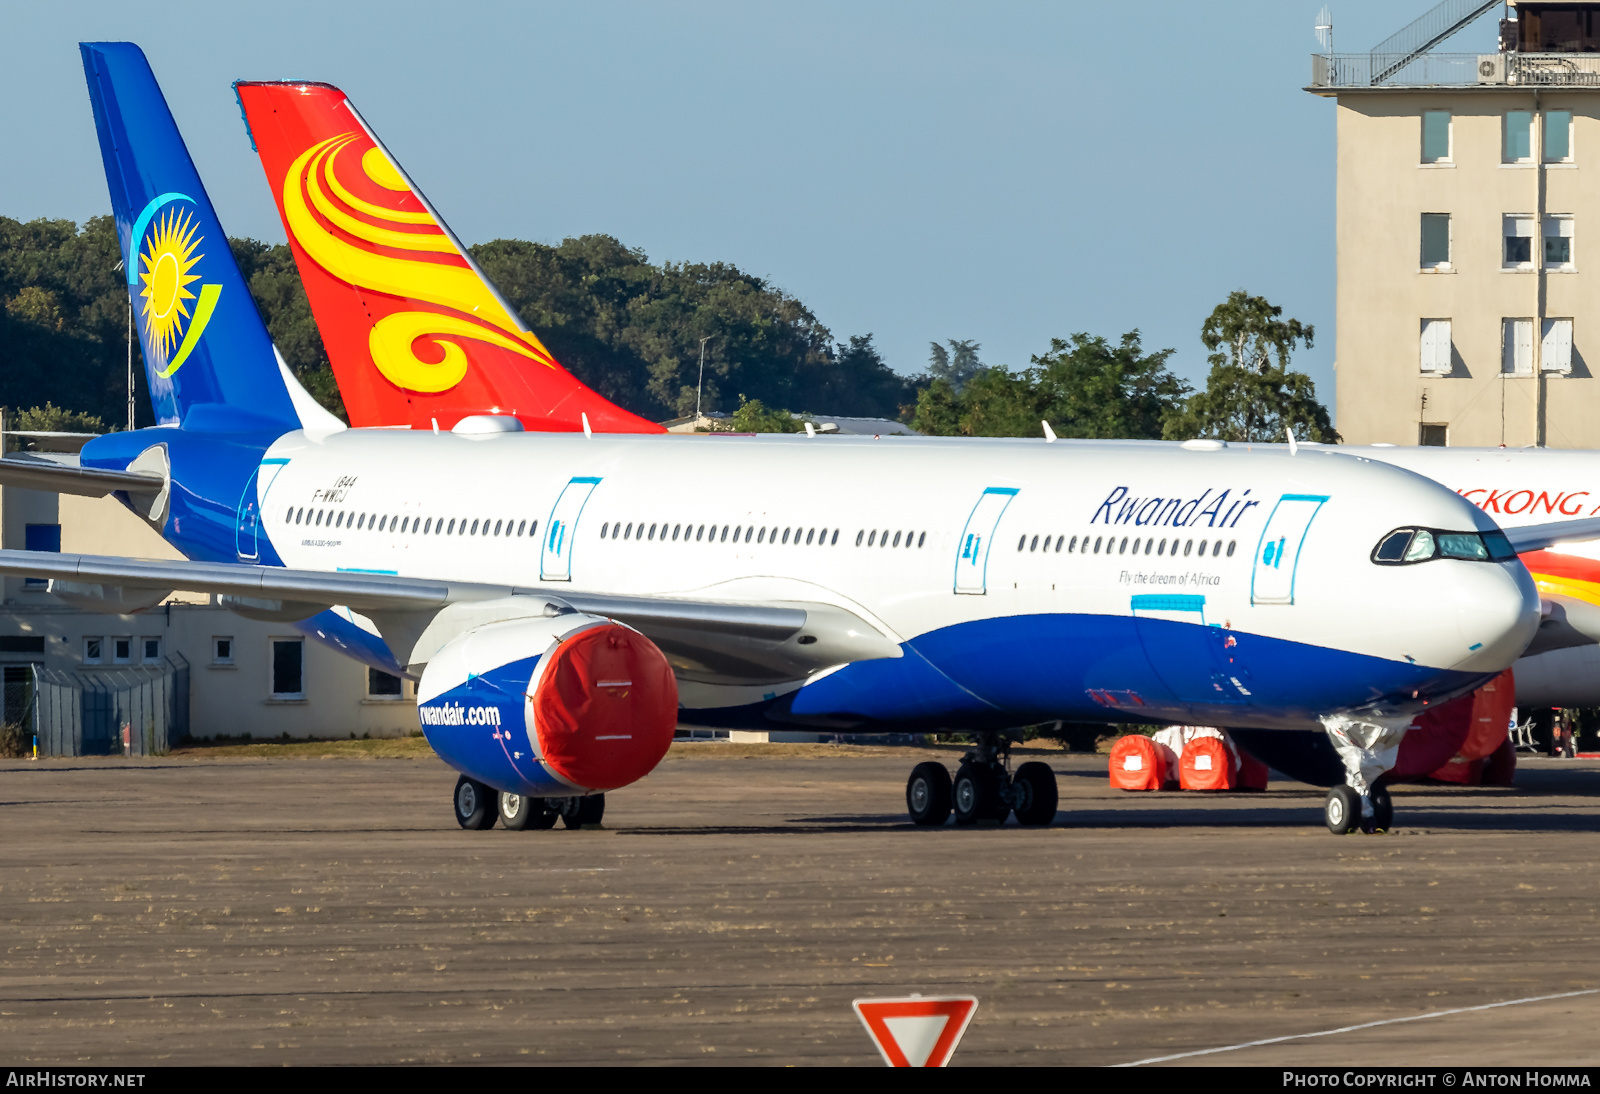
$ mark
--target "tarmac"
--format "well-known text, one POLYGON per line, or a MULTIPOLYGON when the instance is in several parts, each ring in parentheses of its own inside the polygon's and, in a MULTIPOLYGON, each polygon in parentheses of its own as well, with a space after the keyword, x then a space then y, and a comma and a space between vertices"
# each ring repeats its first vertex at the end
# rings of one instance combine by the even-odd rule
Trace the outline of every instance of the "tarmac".
POLYGON ((1051 828, 915 829, 904 816, 903 783, 914 762, 954 750, 680 744, 645 781, 610 795, 602 830, 470 833, 456 828, 449 801, 456 775, 434 758, 234 758, 207 750, 157 759, 0 760, 0 1062, 7 1065, 308 1064, 874 1064, 878 1059, 850 1003, 874 995, 972 993, 982 1001, 953 1065, 1126 1063, 1178 1056, 1173 1065, 1595 1065, 1600 1057, 1600 952, 1595 901, 1600 850, 1600 761, 1524 758, 1516 789, 1395 788, 1396 831, 1334 838, 1321 824, 1322 790, 1280 781, 1261 794, 1131 794, 1108 788, 1105 757, 1039 752, 1059 773, 1061 812, 1051 828), (1576 992, 1591 993, 1453 1014, 1442 1012, 1576 992))

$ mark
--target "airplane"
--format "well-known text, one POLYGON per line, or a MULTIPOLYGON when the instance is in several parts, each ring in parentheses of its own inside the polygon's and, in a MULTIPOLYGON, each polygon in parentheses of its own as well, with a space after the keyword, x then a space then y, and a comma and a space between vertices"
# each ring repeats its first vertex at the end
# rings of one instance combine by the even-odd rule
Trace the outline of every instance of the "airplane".
MULTIPOLYGON (((311 300, 319 327, 326 332, 342 390, 358 392, 358 403, 389 405, 397 389, 378 331, 383 322, 368 304, 375 285, 397 286, 435 259, 397 229, 418 234, 421 241, 451 241, 453 262, 471 263, 446 223, 339 87, 324 83, 239 81, 234 86, 252 145, 257 151, 302 275, 315 290, 311 300), (413 244, 409 251, 374 246, 359 254, 344 233, 354 225, 369 243, 383 238, 413 244)), ((1533 644, 1515 668, 1516 688, 1524 705, 1576 706, 1600 704, 1600 672, 1572 672, 1570 662, 1580 657, 1588 668, 1600 668, 1600 562, 1582 560, 1584 546, 1567 545, 1558 553, 1540 550, 1526 556, 1542 592, 1545 615, 1533 644), (1593 590, 1587 602, 1572 594, 1572 566, 1588 566, 1579 588, 1593 590), (1553 566, 1563 575, 1560 589, 1544 571, 1553 566)), ((536 407, 547 420, 559 419, 565 391, 552 378, 565 373, 467 337, 453 340, 462 376, 469 370, 478 383, 527 386, 521 405, 536 407)), ((1379 447, 1337 450, 1399 465, 1453 486, 1450 476, 1496 467, 1507 498, 1515 494, 1511 483, 1532 469, 1523 453, 1379 447)), ((1239 728, 1236 739, 1253 745, 1283 771, 1327 786, 1342 780, 1343 764, 1321 731, 1301 736, 1239 728)), ((1578 512, 1575 486, 1561 494, 1560 508, 1545 505, 1539 521, 1596 515, 1600 503, 1578 512)), ((1460 488, 1464 496, 1481 500, 1497 516, 1496 490, 1460 488)), ((409 420, 402 414, 368 416, 367 425, 403 425, 409 420)), ((491 283, 479 273, 476 299, 499 298, 491 283)), ((1575 474, 1594 457, 1573 453, 1564 464, 1575 474)), ((405 309, 427 312, 430 300, 413 295, 404 302, 405 309)), ((1520 518, 1508 508, 1507 519, 1518 525, 1537 522, 1520 518)), ((1408 742, 1412 754, 1423 745, 1420 734, 1408 742)), ((580 415, 568 413, 568 426, 579 428, 580 415)))
MULTIPOLYGON (((1563 533, 1535 525, 1508 538, 1480 508, 1431 480, 1385 464, 1317 450, 1251 452, 1226 445, 907 438, 721 437, 528 431, 516 415, 466 414, 450 429, 350 428, 312 409, 272 348, 147 61, 131 43, 85 43, 81 48, 158 426, 100 436, 84 447, 78 468, 0 461, 0 482, 120 498, 186 556, 175 562, 0 550, 0 572, 50 579, 57 594, 106 611, 159 602, 173 588, 212 593, 243 616, 285 622, 362 660, 418 679, 419 722, 433 750, 459 774, 452 805, 462 828, 538 828, 603 816, 604 795, 643 776, 665 755, 675 724, 826 726, 859 731, 966 730, 978 741, 953 778, 941 763, 917 764, 906 783, 914 823, 1052 822, 1058 792, 1048 764, 1008 765, 1005 730, 1050 719, 1196 722, 1281 731, 1324 728, 1342 741, 1351 775, 1324 803, 1329 828, 1388 827, 1393 806, 1373 773, 1396 723, 1491 681, 1518 657, 1539 626, 1539 595, 1515 552, 1556 543, 1563 533), (1385 546, 1427 531, 1437 548, 1426 561, 1389 560, 1385 546)), ((452 328, 413 336, 408 352, 437 352, 452 328)))

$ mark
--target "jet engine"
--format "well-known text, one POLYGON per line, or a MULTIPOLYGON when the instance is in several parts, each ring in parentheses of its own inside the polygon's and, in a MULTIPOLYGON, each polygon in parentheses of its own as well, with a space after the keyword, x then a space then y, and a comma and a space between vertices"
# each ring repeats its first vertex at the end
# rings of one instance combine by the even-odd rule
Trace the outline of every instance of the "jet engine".
POLYGON ((673 738, 678 708, 677 684, 663 652, 643 634, 615 621, 579 613, 487 624, 451 640, 431 658, 417 686, 419 719, 430 745, 451 767, 497 790, 533 797, 569 797, 603 792, 629 784, 649 773, 665 754, 673 738))

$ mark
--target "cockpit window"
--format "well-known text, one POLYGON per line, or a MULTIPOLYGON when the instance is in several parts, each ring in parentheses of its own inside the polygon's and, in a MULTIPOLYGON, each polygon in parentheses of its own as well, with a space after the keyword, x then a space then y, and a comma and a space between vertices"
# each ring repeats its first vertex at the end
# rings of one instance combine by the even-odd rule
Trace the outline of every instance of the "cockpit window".
POLYGON ((1434 557, 1436 545, 1432 533, 1424 529, 1418 529, 1413 534, 1411 540, 1406 549, 1402 561, 1407 562, 1416 562, 1428 560, 1434 557))
POLYGON ((1505 535, 1498 531, 1484 533, 1447 531, 1417 528, 1402 528, 1389 533, 1378 543, 1372 554, 1372 562, 1385 565, 1411 564, 1442 558, 1472 561, 1506 561, 1516 557, 1516 552, 1505 535))

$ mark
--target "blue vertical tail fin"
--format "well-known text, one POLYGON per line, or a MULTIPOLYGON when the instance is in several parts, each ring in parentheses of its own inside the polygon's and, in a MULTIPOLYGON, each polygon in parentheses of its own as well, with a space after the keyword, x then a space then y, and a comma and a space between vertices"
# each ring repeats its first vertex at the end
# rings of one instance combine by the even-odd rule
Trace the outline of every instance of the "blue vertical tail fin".
POLYGON ((151 398, 158 423, 208 431, 284 432, 302 427, 286 375, 144 52, 131 43, 84 43, 80 44, 128 285, 140 337, 151 398))

